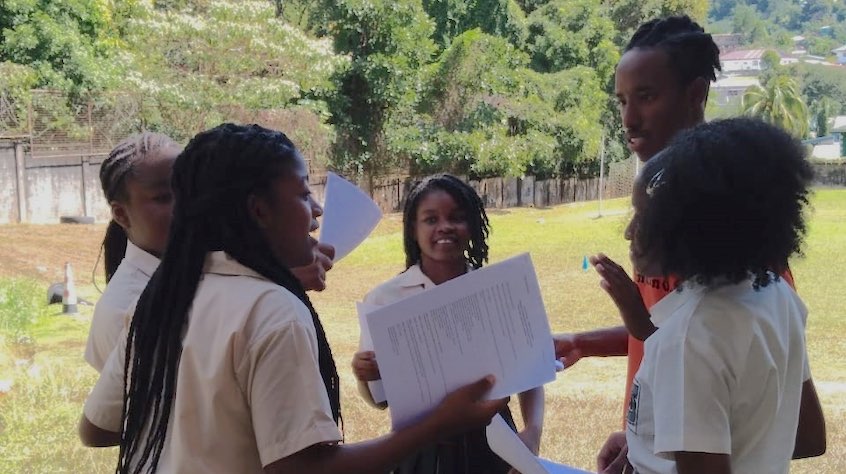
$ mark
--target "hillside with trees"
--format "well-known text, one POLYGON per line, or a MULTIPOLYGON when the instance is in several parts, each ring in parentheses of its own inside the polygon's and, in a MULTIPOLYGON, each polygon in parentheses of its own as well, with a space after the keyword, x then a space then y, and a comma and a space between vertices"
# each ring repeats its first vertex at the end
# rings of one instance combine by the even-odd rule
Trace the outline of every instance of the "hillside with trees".
POLYGON ((3 134, 27 133, 26 124, 36 122, 47 127, 73 129, 80 99, 95 97, 98 104, 130 96, 136 128, 158 130, 184 141, 196 132, 226 120, 263 123, 289 132, 312 160, 350 175, 375 177, 396 173, 420 174, 440 170, 475 176, 536 174, 541 177, 596 173, 602 140, 610 159, 626 157, 612 92, 613 70, 623 45, 639 22, 657 15, 686 12, 703 21, 709 9, 706 0, 269 0, 257 1, 193 0, 28 0, 0 4, 0 103, 7 104, 0 112, 3 134), (27 106, 43 88, 63 94, 37 110, 27 106))
POLYGON ((729 34, 740 38, 741 44, 733 49, 766 50, 762 59, 762 70, 756 73, 760 84, 749 87, 743 94, 741 101, 721 108, 713 104, 709 109, 711 118, 742 113, 757 116, 781 126, 802 138, 814 136, 821 137, 829 133, 834 117, 846 111, 846 67, 836 64, 844 59, 835 57, 834 50, 846 44, 846 4, 839 1, 823 0, 711 0, 707 30, 715 34, 729 34))

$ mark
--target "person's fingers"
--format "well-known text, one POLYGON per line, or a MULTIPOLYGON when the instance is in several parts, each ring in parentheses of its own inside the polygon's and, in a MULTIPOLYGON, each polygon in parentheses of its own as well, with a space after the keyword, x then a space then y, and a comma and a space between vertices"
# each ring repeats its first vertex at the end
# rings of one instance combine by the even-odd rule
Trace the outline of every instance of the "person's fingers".
POLYGON ((474 400, 480 400, 488 393, 495 383, 495 378, 493 375, 489 375, 481 379, 466 386, 465 389, 469 397, 474 400))
POLYGON ((610 473, 622 473, 624 468, 628 461, 627 455, 628 451, 628 448, 624 446, 617 454, 617 455, 604 470, 610 473))
POLYGON ((332 245, 324 243, 317 243, 317 250, 322 254, 329 258, 330 260, 334 260, 336 252, 336 249, 332 245))
POLYGON ((325 272, 333 268, 333 262, 331 258, 321 253, 316 254, 316 258, 315 262, 322 273, 325 274, 325 272))

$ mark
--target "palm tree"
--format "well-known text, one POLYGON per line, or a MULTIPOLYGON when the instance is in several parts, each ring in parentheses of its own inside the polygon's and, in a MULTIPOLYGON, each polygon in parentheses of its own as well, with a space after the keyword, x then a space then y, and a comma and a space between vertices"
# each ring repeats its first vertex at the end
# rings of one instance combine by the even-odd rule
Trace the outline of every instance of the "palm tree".
POLYGON ((763 86, 752 86, 746 89, 742 98, 742 109, 744 114, 760 118, 784 129, 800 138, 807 136, 809 129, 809 111, 800 94, 796 82, 788 76, 779 75, 773 77, 763 86))

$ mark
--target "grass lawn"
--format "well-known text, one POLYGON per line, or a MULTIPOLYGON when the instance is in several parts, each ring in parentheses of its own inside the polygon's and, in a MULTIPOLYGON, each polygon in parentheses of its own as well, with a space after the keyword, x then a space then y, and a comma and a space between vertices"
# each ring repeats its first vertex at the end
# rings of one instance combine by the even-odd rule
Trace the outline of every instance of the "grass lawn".
MULTIPOLYGON (((85 473, 114 472, 116 449, 82 449, 76 436, 76 424, 85 397, 97 376, 82 359, 92 308, 83 306, 79 317, 57 316, 60 307, 52 306, 30 327, 31 340, 0 342, 0 381, 11 380, 12 388, 0 397, 0 473, 85 473)), ((576 331, 618 324, 613 305, 598 286, 596 272, 581 270, 583 256, 602 251, 626 265, 628 251, 621 235, 629 212, 626 199, 605 203, 603 217, 597 218, 597 203, 566 205, 548 209, 516 209, 490 212, 493 230, 490 245, 493 262, 527 251, 532 253, 553 331, 576 331)), ((811 310, 807 329, 811 365, 826 415, 828 430, 828 453, 823 457, 794 463, 792 473, 846 473, 846 345, 841 341, 846 324, 842 322, 846 280, 841 272, 846 266, 846 190, 820 190, 816 193, 805 257, 791 262, 799 292, 811 310)), ((348 443, 387 432, 389 424, 387 413, 371 409, 359 400, 349 363, 359 341, 355 303, 373 286, 402 271, 401 223, 399 215, 388 215, 362 247, 337 264, 330 274, 329 289, 312 297, 326 328, 342 378, 342 402, 348 443)), ((596 453, 607 434, 621 426, 625 369, 624 358, 583 360, 546 386, 547 400, 542 456, 594 470, 596 453)), ((98 293, 90 282, 104 226, 67 226, 0 225, 0 278, 25 277, 38 281, 45 290, 50 281, 60 281, 62 264, 70 260, 76 272, 80 296, 95 302, 98 293)), ((511 409, 520 417, 515 400, 511 409)))

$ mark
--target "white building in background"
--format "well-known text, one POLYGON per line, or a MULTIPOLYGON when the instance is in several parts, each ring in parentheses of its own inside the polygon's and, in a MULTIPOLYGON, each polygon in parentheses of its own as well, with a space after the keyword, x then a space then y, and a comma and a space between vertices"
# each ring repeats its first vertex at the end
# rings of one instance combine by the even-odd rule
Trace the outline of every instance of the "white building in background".
POLYGON ((758 78, 754 76, 728 76, 720 78, 716 81, 711 83, 710 90, 710 94, 711 100, 720 105, 727 105, 731 103, 740 101, 745 90, 752 86, 760 86, 761 84, 758 78))
POLYGON ((837 59, 837 63, 840 64, 846 64, 846 45, 840 47, 833 50, 831 51, 836 55, 837 59))
POLYGON ((755 49, 753 50, 742 50, 732 51, 721 55, 720 59, 723 74, 749 73, 757 73, 762 71, 764 66, 762 61, 764 54, 767 50, 763 49, 755 49))

